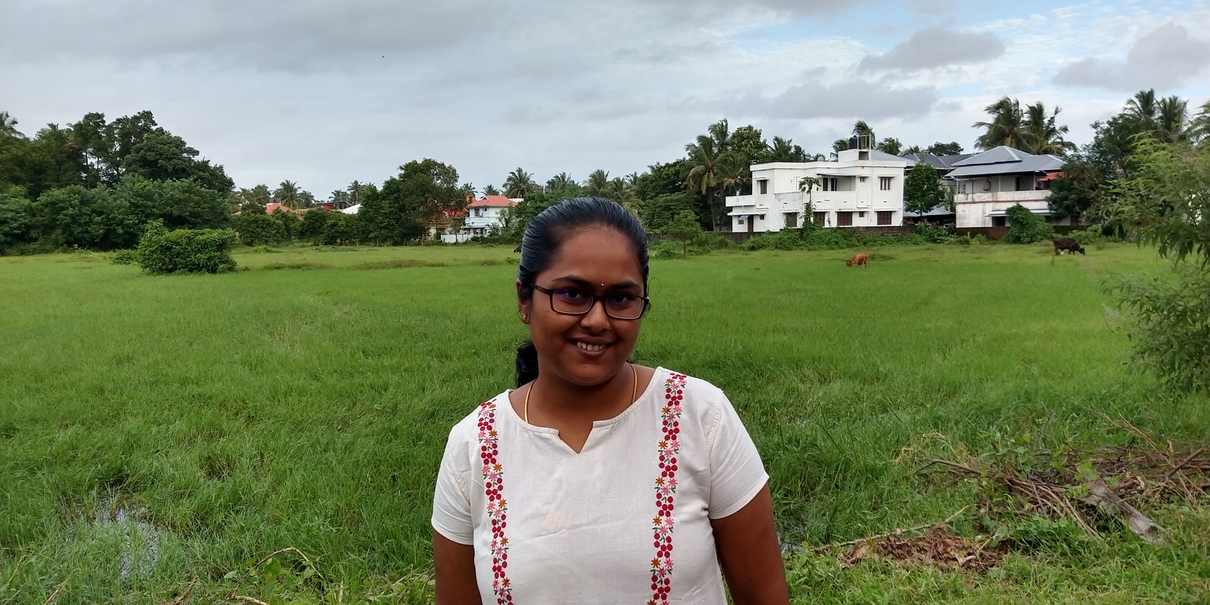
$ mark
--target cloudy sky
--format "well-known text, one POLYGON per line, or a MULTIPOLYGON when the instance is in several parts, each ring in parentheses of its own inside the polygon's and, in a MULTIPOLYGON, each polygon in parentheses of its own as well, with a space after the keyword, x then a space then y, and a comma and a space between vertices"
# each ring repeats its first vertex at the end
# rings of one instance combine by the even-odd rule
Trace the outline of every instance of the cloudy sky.
POLYGON ((225 167, 241 187, 292 179, 321 198, 355 179, 380 183, 406 161, 429 156, 456 166, 465 182, 499 185, 519 165, 543 180, 562 170, 581 180, 598 167, 618 176, 680 157, 686 143, 720 117, 792 139, 812 152, 824 152, 860 118, 907 145, 956 140, 970 150, 984 107, 1003 95, 1060 106, 1074 142, 1088 141, 1091 122, 1112 116, 1134 92, 1146 88, 1191 99, 1191 108, 1210 100, 1210 0, 1107 1, 1070 4, 1037 1, 863 0, 610 0, 604 1, 392 0, 188 0, 0 0, 0 109, 10 112, 29 135, 48 122, 70 124, 91 110, 113 118, 149 108, 164 126, 225 167))

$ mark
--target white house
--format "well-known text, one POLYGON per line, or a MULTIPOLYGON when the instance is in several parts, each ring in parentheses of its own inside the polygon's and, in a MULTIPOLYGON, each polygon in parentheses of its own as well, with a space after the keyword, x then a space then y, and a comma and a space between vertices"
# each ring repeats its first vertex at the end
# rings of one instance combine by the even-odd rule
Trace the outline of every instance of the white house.
POLYGON ((520 200, 514 200, 500 195, 489 195, 481 199, 477 199, 468 204, 466 216, 463 223, 462 232, 474 236, 487 235, 491 228, 502 226, 501 221, 503 210, 516 206, 520 200))
POLYGON ((954 181, 957 228, 1008 226, 1005 210, 1016 204, 1020 204, 1035 214, 1043 216, 1053 225, 1071 225, 1071 217, 1052 221, 1048 203, 1050 182, 1059 174, 1065 161, 1054 155, 1034 155, 1002 145, 953 164, 952 169, 944 178, 954 181))
POLYGON ((751 165, 753 194, 726 197, 726 206, 735 232, 776 232, 786 228, 796 228, 802 226, 804 206, 809 200, 813 209, 812 221, 827 227, 900 226, 903 219, 903 182, 907 160, 871 149, 850 149, 838 153, 837 161, 818 161, 802 163, 772 163, 751 165), (805 177, 815 177, 820 184, 809 193, 801 191, 800 184, 805 177))

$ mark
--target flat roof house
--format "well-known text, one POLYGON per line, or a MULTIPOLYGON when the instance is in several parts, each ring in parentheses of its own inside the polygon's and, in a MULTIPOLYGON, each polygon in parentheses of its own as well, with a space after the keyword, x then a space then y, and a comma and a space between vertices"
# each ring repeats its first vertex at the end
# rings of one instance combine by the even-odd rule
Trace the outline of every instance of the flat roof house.
POLYGON ((827 227, 900 226, 903 219, 903 182, 907 161, 902 158, 866 148, 839 151, 837 160, 799 163, 783 162, 752 165, 752 195, 727 196, 726 202, 733 232, 777 232, 783 229, 800 227, 805 219, 827 227), (800 184, 805 177, 817 178, 820 184, 809 193, 801 191, 800 184), (804 205, 809 201, 812 205, 812 217, 803 217, 804 205))

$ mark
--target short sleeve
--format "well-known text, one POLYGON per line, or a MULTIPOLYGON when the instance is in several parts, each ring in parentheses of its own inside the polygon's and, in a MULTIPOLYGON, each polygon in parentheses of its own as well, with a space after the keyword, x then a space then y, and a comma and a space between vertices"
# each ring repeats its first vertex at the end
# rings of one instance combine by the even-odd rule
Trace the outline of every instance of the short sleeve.
MULTIPOLYGON (((436 531, 451 541, 465 545, 473 545, 473 523, 470 500, 464 486, 469 479, 469 460, 460 460, 463 464, 459 465, 459 447, 452 433, 445 450, 436 483, 431 524, 436 531), (459 472, 459 466, 468 466, 468 468, 459 472)), ((466 458, 464 451, 461 457, 466 458)))
POLYGON ((719 392, 722 402, 718 414, 717 426, 710 444, 710 470, 711 484, 708 515, 710 519, 725 518, 737 512, 750 502, 767 483, 768 478, 755 445, 730 402, 719 392))

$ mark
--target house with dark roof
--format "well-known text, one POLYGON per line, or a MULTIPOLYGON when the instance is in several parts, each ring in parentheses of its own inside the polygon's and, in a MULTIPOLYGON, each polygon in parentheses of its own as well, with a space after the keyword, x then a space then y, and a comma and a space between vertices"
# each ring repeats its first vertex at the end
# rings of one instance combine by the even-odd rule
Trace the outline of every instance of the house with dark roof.
MULTIPOLYGON (((954 169, 954 164, 969 158, 975 154, 934 155, 930 153, 920 152, 901 156, 910 163, 905 171, 905 180, 907 175, 916 164, 924 163, 932 167, 936 170, 942 186, 952 191, 954 190, 954 182, 943 178, 954 169)), ((922 221, 942 225, 951 225, 956 223, 956 213, 942 204, 921 215, 906 214, 905 220, 912 221, 922 221)))
POLYGON ((955 189, 956 223, 957 228, 1008 226, 1005 210, 1016 204, 1020 204, 1035 214, 1045 217, 1052 225, 1070 225, 1070 216, 1058 221, 1052 219, 1048 204, 1050 182, 1061 172, 1064 162, 1060 157, 1048 154, 1035 155, 1005 146, 1000 146, 953 163, 944 178, 952 182, 955 189))

